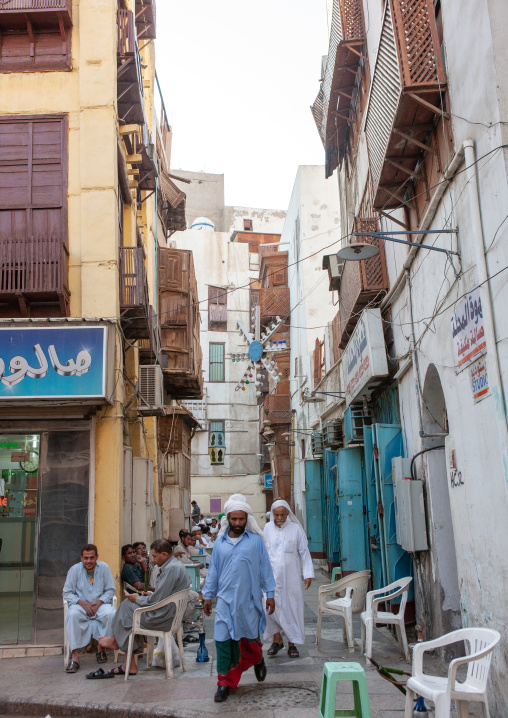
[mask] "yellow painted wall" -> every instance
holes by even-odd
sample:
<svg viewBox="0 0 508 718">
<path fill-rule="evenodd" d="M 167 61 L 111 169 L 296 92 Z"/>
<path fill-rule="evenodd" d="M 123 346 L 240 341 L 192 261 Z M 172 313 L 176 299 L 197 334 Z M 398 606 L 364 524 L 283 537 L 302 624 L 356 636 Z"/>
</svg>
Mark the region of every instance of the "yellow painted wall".
<svg viewBox="0 0 508 718">
<path fill-rule="evenodd" d="M 70 308 L 72 317 L 119 317 L 119 248 L 117 144 L 116 80 L 117 66 L 117 0 L 73 2 L 72 71 L 0 74 L 1 114 L 6 115 L 27 115 L 66 113 L 68 117 L 68 202 Z M 121 564 L 120 551 L 123 535 L 123 445 L 129 440 L 137 456 L 152 456 L 156 466 L 156 419 L 124 422 L 122 404 L 134 393 L 131 384 L 124 385 L 120 334 L 117 343 L 113 405 L 98 408 L 96 425 L 94 542 L 98 545 L 101 559 L 107 562 L 118 580 Z M 153 199 L 143 203 L 140 215 L 147 258 L 147 270 L 150 284 L 154 279 L 154 235 L 152 231 Z M 145 98 L 148 124 L 152 131 L 153 47 L 152 42 L 143 53 Z M 124 225 L 127 245 L 136 245 L 136 203 L 125 207 Z M 126 370 L 132 381 L 137 379 L 137 352 L 129 352 Z M 129 7 L 134 11 L 134 1 L 129 0 Z M 150 288 L 151 303 L 154 295 Z"/>
</svg>

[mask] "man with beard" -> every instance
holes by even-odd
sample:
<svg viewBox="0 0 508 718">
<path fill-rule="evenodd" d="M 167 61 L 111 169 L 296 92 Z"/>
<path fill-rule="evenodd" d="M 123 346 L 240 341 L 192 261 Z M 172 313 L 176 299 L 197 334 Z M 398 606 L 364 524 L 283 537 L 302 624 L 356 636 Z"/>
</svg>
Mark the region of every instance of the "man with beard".
<svg viewBox="0 0 508 718">
<path fill-rule="evenodd" d="M 272 644 L 268 650 L 268 655 L 274 656 L 284 648 L 282 633 L 288 638 L 288 657 L 298 658 L 299 652 L 294 643 L 302 645 L 305 641 L 304 620 L 304 605 L 302 583 L 302 573 L 304 589 L 308 589 L 314 576 L 313 566 L 304 530 L 286 501 L 278 500 L 273 503 L 271 510 L 271 519 L 266 525 L 263 532 L 265 541 L 276 583 L 276 609 L 272 616 L 268 614 L 264 640 L 272 640 Z"/>
<path fill-rule="evenodd" d="M 221 530 L 215 542 L 207 577 L 203 591 L 205 615 L 211 616 L 211 598 L 217 596 L 214 633 L 217 655 L 218 687 L 214 697 L 215 703 L 227 700 L 230 690 L 237 687 L 243 672 L 253 665 L 257 681 L 265 681 L 266 667 L 262 653 L 262 644 L 259 638 L 266 624 L 262 593 L 267 593 L 266 609 L 269 614 L 273 613 L 275 606 L 274 598 L 275 582 L 261 532 L 243 495 L 235 493 L 225 505 L 226 518 L 222 522 Z"/>
</svg>

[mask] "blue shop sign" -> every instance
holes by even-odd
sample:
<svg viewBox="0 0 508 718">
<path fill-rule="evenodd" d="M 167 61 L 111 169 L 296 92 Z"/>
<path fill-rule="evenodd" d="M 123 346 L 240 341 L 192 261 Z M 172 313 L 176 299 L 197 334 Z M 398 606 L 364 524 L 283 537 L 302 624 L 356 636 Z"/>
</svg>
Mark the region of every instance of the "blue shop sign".
<svg viewBox="0 0 508 718">
<path fill-rule="evenodd" d="M 264 488 L 267 489 L 273 489 L 273 479 L 272 474 L 268 473 L 264 475 Z"/>
<path fill-rule="evenodd" d="M 44 326 L 40 327 L 20 328 L 14 327 L 0 328 L 0 400 L 25 399 L 80 399 L 103 398 L 106 394 L 106 370 L 107 326 L 73 326 L 59 327 Z"/>
</svg>

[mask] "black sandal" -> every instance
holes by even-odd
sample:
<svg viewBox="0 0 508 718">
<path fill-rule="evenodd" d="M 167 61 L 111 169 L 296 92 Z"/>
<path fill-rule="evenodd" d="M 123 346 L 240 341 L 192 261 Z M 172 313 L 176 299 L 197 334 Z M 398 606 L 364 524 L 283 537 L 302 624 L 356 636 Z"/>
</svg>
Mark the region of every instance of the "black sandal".
<svg viewBox="0 0 508 718">
<path fill-rule="evenodd" d="M 113 668 L 109 671 L 105 674 L 112 677 L 121 675 L 124 676 L 125 672 L 121 664 L 118 666 Z M 129 672 L 129 676 L 137 675 L 137 673 Z M 103 669 L 98 669 L 101 670 Z"/>
<path fill-rule="evenodd" d="M 295 645 L 287 647 L 289 648 L 287 652 L 289 657 L 299 657 L 299 652 Z"/>
<path fill-rule="evenodd" d="M 106 652 L 103 650 L 101 650 L 96 652 L 96 659 L 98 663 L 104 663 L 108 660 Z"/>
<path fill-rule="evenodd" d="M 76 673 L 80 666 L 78 662 L 73 660 L 70 660 L 66 668 L 66 673 Z"/>
<path fill-rule="evenodd" d="M 258 682 L 262 682 L 265 680 L 267 673 L 267 668 L 264 659 L 262 658 L 259 664 L 255 665 L 254 666 L 254 671 Z"/>
<path fill-rule="evenodd" d="M 284 643 L 280 643 L 273 642 L 269 649 L 268 648 L 267 654 L 271 656 L 276 656 L 278 652 L 284 648 Z"/>
<path fill-rule="evenodd" d="M 109 673 L 111 672 L 106 672 L 101 668 L 100 667 L 97 671 L 86 674 L 86 678 L 89 679 L 103 679 L 114 678 L 115 674 Z"/>
</svg>

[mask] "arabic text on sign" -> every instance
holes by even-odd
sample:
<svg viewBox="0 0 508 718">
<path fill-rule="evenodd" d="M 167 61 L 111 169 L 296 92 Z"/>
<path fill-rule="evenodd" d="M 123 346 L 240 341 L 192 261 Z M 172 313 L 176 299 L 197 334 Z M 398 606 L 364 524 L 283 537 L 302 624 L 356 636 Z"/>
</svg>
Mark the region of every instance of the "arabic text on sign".
<svg viewBox="0 0 508 718">
<path fill-rule="evenodd" d="M 10 374 L 5 375 L 5 361 L 0 357 L 0 381 L 6 386 L 11 387 L 19 383 L 27 376 L 34 379 L 39 379 L 43 378 L 47 375 L 49 366 L 48 361 L 40 344 L 38 343 L 33 346 L 36 358 L 39 363 L 39 367 L 32 367 L 26 358 L 21 356 L 16 356 L 11 359 L 9 363 L 9 368 Z M 56 373 L 63 377 L 80 376 L 88 372 L 92 363 L 92 358 L 89 352 L 85 350 L 79 351 L 75 360 L 71 358 L 67 360 L 66 364 L 62 364 L 59 358 L 54 344 L 50 344 L 47 350 L 51 364 Z"/>
</svg>

